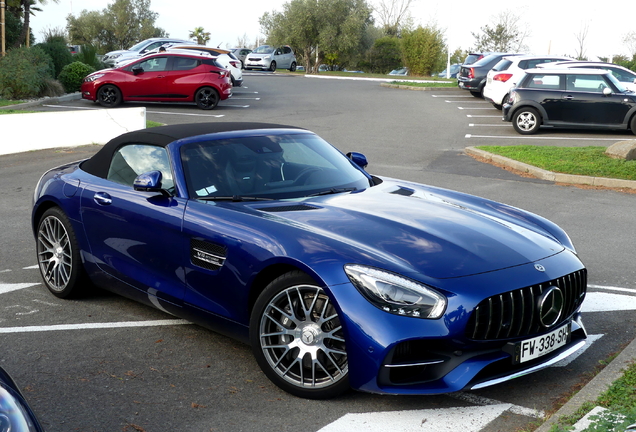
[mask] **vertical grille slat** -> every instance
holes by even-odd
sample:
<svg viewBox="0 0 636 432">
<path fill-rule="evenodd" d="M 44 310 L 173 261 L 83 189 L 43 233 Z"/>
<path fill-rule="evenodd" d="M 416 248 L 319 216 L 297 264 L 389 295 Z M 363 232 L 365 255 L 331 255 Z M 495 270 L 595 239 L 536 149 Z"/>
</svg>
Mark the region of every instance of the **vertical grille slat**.
<svg viewBox="0 0 636 432">
<path fill-rule="evenodd" d="M 538 333 L 544 330 L 537 316 L 537 300 L 548 287 L 554 286 L 560 289 L 564 296 L 564 304 L 562 318 L 553 327 L 557 326 L 569 318 L 580 306 L 585 296 L 587 284 L 587 270 L 583 269 L 578 271 L 550 281 L 495 295 L 482 301 L 475 308 L 469 319 L 465 333 L 471 340 L 488 340 L 507 339 L 515 337 L 522 337 Z"/>
</svg>

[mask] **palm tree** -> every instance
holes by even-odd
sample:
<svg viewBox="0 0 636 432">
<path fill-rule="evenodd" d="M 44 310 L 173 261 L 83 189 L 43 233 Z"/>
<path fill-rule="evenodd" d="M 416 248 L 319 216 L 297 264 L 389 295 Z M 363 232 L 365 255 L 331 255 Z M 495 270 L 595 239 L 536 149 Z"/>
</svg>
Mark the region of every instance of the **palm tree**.
<svg viewBox="0 0 636 432">
<path fill-rule="evenodd" d="M 210 39 L 210 34 L 209 32 L 205 32 L 203 27 L 196 27 L 194 30 L 189 33 L 189 37 L 196 40 L 198 44 L 202 45 L 206 45 L 207 43 Z"/>
<path fill-rule="evenodd" d="M 47 2 L 47 0 L 8 0 L 7 2 L 9 6 L 18 7 L 22 9 L 23 17 L 24 21 L 22 30 L 19 37 L 14 44 L 16 48 L 26 42 L 27 47 L 29 44 L 27 38 L 29 32 L 30 26 L 30 17 L 33 10 L 38 11 L 42 10 L 40 8 L 33 6 L 39 3 L 45 5 Z M 58 3 L 60 0 L 53 0 L 53 2 Z"/>
</svg>

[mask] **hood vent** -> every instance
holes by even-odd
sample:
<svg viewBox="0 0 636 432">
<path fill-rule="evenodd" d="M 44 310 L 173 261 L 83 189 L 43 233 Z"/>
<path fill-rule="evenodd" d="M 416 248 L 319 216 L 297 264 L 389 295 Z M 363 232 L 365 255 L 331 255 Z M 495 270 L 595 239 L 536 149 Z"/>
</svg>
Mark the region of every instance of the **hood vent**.
<svg viewBox="0 0 636 432">
<path fill-rule="evenodd" d="M 393 194 L 405 196 L 410 196 L 414 194 L 415 192 L 414 190 L 406 188 L 399 186 L 398 189 L 395 190 L 389 193 Z"/>
<path fill-rule="evenodd" d="M 319 209 L 320 207 L 304 204 L 296 204 L 292 205 L 287 205 L 270 207 L 266 207 L 258 208 L 258 210 L 265 212 L 270 212 L 272 213 L 281 212 L 302 211 Z"/>
</svg>

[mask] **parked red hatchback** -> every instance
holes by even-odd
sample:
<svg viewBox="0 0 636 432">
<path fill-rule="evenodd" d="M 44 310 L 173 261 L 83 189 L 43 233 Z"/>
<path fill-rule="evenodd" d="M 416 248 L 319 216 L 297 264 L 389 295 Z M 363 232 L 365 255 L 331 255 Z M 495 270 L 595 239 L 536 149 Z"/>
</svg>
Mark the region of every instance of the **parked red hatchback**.
<svg viewBox="0 0 636 432">
<path fill-rule="evenodd" d="M 98 71 L 87 76 L 81 87 L 82 98 L 94 101 L 105 107 L 111 108 L 127 101 L 180 102 L 194 102 L 201 109 L 214 109 L 220 100 L 224 100 L 232 96 L 232 85 L 229 71 L 221 67 L 209 53 L 189 53 L 163 52 L 143 58 L 116 68 Z"/>
</svg>

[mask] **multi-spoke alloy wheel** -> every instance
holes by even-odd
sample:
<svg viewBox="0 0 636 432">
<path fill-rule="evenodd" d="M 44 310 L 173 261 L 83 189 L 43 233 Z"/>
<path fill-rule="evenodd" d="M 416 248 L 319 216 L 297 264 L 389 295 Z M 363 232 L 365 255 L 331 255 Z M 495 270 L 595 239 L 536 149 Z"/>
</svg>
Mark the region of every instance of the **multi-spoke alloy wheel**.
<svg viewBox="0 0 636 432">
<path fill-rule="evenodd" d="M 37 237 L 37 254 L 39 267 L 43 280 L 50 291 L 55 295 L 62 298 L 70 297 L 76 290 L 76 286 L 83 273 L 74 234 L 68 220 L 61 210 L 53 208 L 46 211 L 42 217 L 38 226 Z"/>
<path fill-rule="evenodd" d="M 282 276 L 270 284 L 259 298 L 252 315 L 251 339 L 256 357 L 262 369 L 274 383 L 285 390 L 297 396 L 309 398 L 327 398 L 336 396 L 349 388 L 348 379 L 348 366 L 343 331 L 337 311 L 328 296 L 305 274 L 298 272 L 292 272 Z"/>
</svg>

